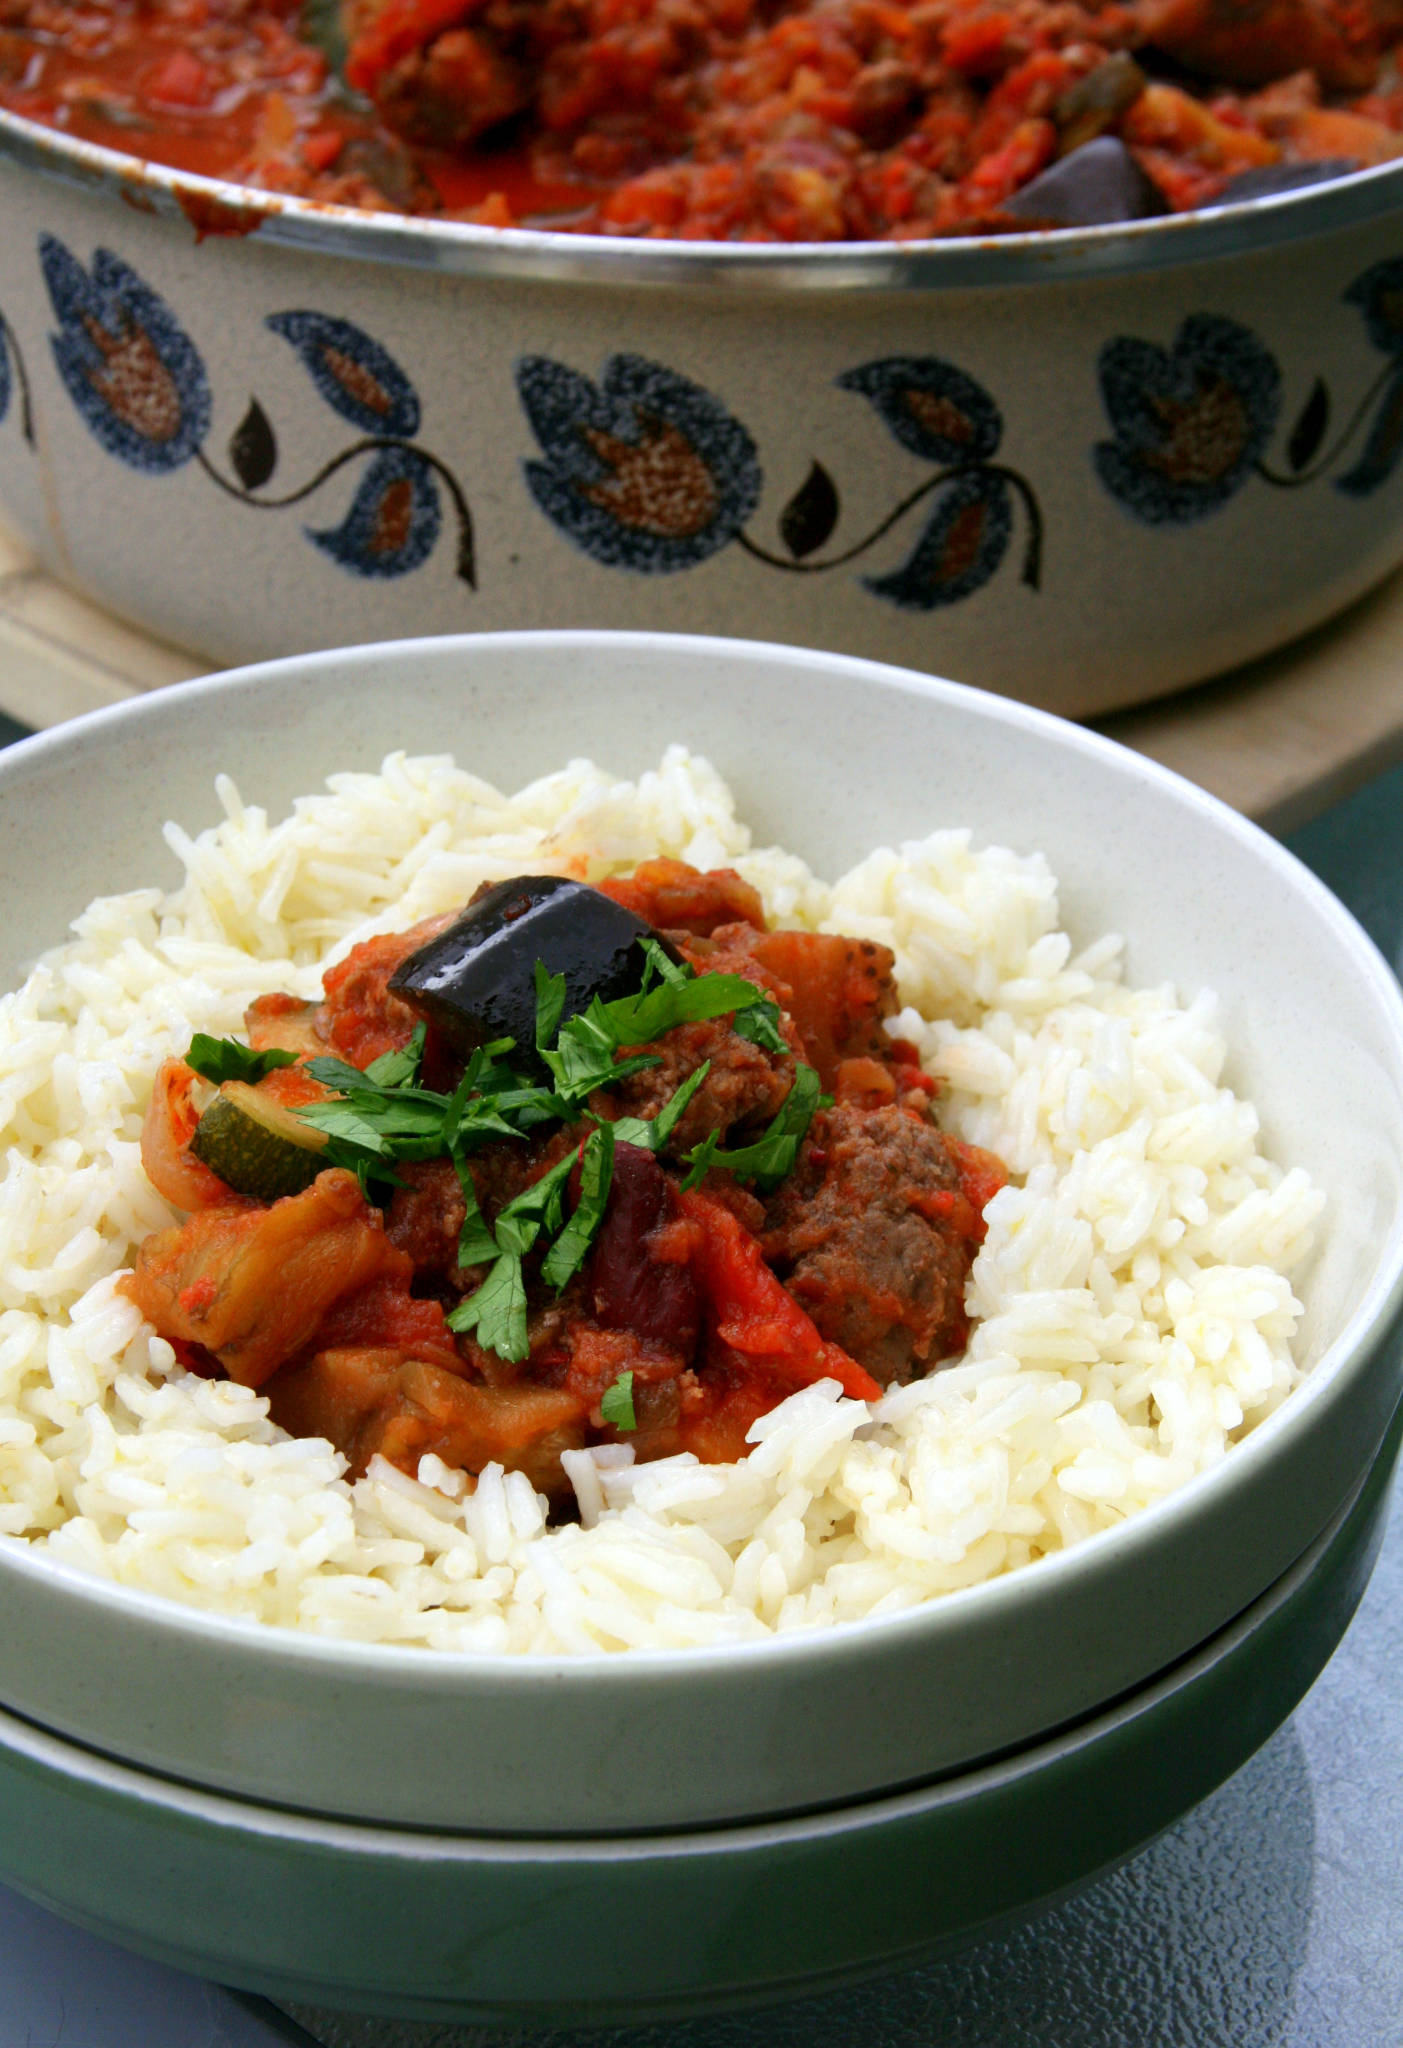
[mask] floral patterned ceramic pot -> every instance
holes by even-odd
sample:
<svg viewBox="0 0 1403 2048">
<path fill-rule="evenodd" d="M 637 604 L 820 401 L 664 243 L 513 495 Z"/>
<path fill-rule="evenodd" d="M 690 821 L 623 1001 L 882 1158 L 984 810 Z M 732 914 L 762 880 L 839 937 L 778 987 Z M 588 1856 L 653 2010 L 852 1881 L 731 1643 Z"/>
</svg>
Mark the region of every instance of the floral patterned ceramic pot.
<svg viewBox="0 0 1403 2048">
<path fill-rule="evenodd" d="M 436 224 L 321 207 L 155 169 L 0 114 L 0 503 L 56 575 L 148 629 L 224 663 L 400 635 L 574 625 L 722 632 L 840 650 L 960 677 L 1074 715 L 1104 711 L 1207 676 L 1288 640 L 1359 596 L 1403 555 L 1403 166 L 1192 217 L 977 242 L 783 248 L 628 242 Z"/>
</svg>

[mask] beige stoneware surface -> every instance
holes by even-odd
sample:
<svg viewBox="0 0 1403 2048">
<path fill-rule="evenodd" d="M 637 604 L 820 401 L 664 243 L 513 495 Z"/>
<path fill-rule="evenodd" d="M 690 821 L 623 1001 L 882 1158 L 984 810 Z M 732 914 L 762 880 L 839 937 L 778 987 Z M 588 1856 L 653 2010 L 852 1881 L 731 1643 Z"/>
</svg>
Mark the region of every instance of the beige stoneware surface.
<svg viewBox="0 0 1403 2048">
<path fill-rule="evenodd" d="M 1400 571 L 1336 621 L 1221 681 L 1098 721 L 1100 730 L 1182 774 L 1275 832 L 1289 830 L 1403 756 L 1403 575 Z M 206 671 L 211 662 L 140 633 L 54 582 L 20 538 L 0 523 L 0 709 L 36 729 Z"/>
</svg>

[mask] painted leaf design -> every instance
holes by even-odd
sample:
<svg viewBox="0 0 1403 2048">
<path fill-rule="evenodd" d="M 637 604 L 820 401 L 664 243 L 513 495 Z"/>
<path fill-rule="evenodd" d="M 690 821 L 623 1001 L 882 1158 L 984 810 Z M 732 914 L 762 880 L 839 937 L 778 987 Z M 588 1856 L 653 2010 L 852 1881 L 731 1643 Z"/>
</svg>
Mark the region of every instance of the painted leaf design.
<svg viewBox="0 0 1403 2048">
<path fill-rule="evenodd" d="M 1002 416 L 987 390 L 962 370 L 939 358 L 892 357 L 873 361 L 838 376 L 838 386 L 864 395 L 897 441 L 921 459 L 940 464 L 973 464 L 989 460 L 998 449 L 1003 431 Z"/>
<path fill-rule="evenodd" d="M 539 509 L 583 551 L 605 566 L 646 574 L 668 574 L 691 568 L 715 554 L 739 534 L 760 500 L 763 479 L 755 446 L 748 431 L 713 394 L 667 366 L 646 358 L 620 353 L 609 358 L 598 383 L 548 357 L 524 357 L 515 365 L 518 394 L 544 458 L 523 464 L 527 486 Z"/>
<path fill-rule="evenodd" d="M 1288 464 L 1293 473 L 1298 473 L 1307 467 L 1322 444 L 1330 420 L 1330 403 L 1328 389 L 1323 380 L 1317 377 L 1304 407 L 1292 430 L 1287 449 Z"/>
<path fill-rule="evenodd" d="M 1403 368 L 1390 376 L 1359 461 L 1347 474 L 1337 480 L 1337 488 L 1348 496 L 1362 497 L 1370 494 L 1391 476 L 1403 451 Z"/>
<path fill-rule="evenodd" d="M 441 529 L 442 511 L 438 488 L 428 464 L 416 451 L 393 448 L 380 452 L 367 466 L 346 517 L 337 529 L 306 529 L 309 538 L 328 555 L 357 576 L 385 579 L 401 576 L 417 568 L 430 556 Z"/>
<path fill-rule="evenodd" d="M 269 481 L 276 469 L 278 453 L 276 439 L 270 422 L 256 398 L 251 398 L 247 411 L 231 438 L 228 451 L 230 463 L 246 491 L 256 491 Z"/>
<path fill-rule="evenodd" d="M 925 527 L 910 558 L 899 569 L 882 577 L 864 579 L 869 590 L 906 609 L 931 610 L 961 601 L 983 586 L 999 570 L 1012 534 L 1012 500 L 1005 478 L 988 469 L 976 469 L 950 479 L 936 491 Z"/>
<path fill-rule="evenodd" d="M 307 309 L 270 315 L 265 324 L 293 345 L 324 401 L 363 433 L 405 439 L 417 433 L 421 417 L 419 398 L 408 376 L 385 348 L 353 323 Z"/>
<path fill-rule="evenodd" d="M 779 532 L 786 548 L 796 560 L 802 560 L 824 545 L 836 526 L 840 510 L 838 493 L 831 477 L 822 464 L 814 460 L 805 480 L 784 508 L 779 520 Z"/>
<path fill-rule="evenodd" d="M 1346 302 L 1360 307 L 1371 343 L 1386 355 L 1403 356 L 1403 259 L 1395 257 L 1377 263 L 1357 277 L 1343 295 Z"/>
</svg>

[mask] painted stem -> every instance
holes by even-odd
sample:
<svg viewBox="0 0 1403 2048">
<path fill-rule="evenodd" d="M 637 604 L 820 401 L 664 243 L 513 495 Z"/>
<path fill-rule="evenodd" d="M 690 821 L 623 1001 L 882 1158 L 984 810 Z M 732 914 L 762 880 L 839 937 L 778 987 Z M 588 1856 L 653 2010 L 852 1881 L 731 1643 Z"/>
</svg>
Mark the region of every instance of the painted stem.
<svg viewBox="0 0 1403 2048">
<path fill-rule="evenodd" d="M 796 560 L 777 555 L 752 540 L 743 532 L 737 535 L 738 542 L 745 551 L 770 566 L 792 573 L 823 573 L 856 559 L 895 526 L 903 516 L 941 483 L 963 472 L 953 470 L 940 473 L 916 486 L 871 533 L 839 555 L 822 562 Z"/>
<path fill-rule="evenodd" d="M 1397 362 L 1384 366 L 1359 402 L 1343 430 L 1329 450 L 1310 467 L 1293 476 L 1273 470 L 1262 460 L 1255 464 L 1256 473 L 1268 484 L 1281 489 L 1294 489 L 1313 482 L 1330 468 L 1345 450 L 1375 401 L 1386 382 L 1399 371 Z"/>
<path fill-rule="evenodd" d="M 777 555 L 741 532 L 736 538 L 745 551 L 766 564 L 791 573 L 822 573 L 853 561 L 891 530 L 916 504 L 942 484 L 982 470 L 1010 482 L 1022 499 L 1030 530 L 1021 580 L 1034 590 L 1040 587 L 1044 524 L 1036 496 L 1021 474 L 1000 465 L 976 462 L 944 470 L 915 488 L 864 538 L 840 554 L 823 562 L 797 561 Z"/>
<path fill-rule="evenodd" d="M 983 466 L 1012 485 L 1022 499 L 1029 529 L 1021 578 L 1024 584 L 1034 590 L 1040 590 L 1040 585 L 1044 532 L 1044 524 L 1038 500 L 1031 487 L 1019 473 L 999 465 L 989 464 Z"/>
<path fill-rule="evenodd" d="M 7 341 L 15 362 L 20 399 L 20 421 L 22 434 L 26 442 L 32 449 L 35 445 L 35 435 L 31 391 L 27 369 L 17 336 L 7 317 L 0 311 L 0 333 Z"/>
<path fill-rule="evenodd" d="M 199 448 L 195 456 L 201 468 L 220 489 L 241 503 L 257 509 L 285 509 L 307 499 L 342 468 L 364 454 L 396 449 L 416 455 L 440 477 L 451 497 L 459 520 L 458 574 L 471 588 L 476 589 L 472 520 L 467 501 L 454 475 L 439 458 L 416 444 L 397 437 L 366 437 L 329 460 L 307 483 L 278 497 L 258 497 L 222 474 Z"/>
</svg>

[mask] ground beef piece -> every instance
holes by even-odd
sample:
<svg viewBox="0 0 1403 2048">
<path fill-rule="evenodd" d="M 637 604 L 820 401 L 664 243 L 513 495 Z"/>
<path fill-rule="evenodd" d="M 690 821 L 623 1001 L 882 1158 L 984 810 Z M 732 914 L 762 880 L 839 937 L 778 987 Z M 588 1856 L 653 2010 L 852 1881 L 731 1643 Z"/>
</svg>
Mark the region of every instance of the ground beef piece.
<svg viewBox="0 0 1403 2048">
<path fill-rule="evenodd" d="M 663 1149 L 669 1155 L 678 1159 L 713 1131 L 723 1137 L 735 1127 L 769 1122 L 785 1100 L 793 1083 L 795 1067 L 791 1053 L 776 1054 L 736 1034 L 726 1017 L 679 1025 L 645 1049 L 658 1056 L 659 1064 L 629 1076 L 596 1100 L 601 1113 L 654 1118 L 704 1061 L 710 1069 Z"/>
<path fill-rule="evenodd" d="M 965 1343 L 964 1286 L 975 1247 L 969 1236 L 955 1226 L 966 1210 L 957 1158 L 938 1128 L 896 1107 L 863 1108 L 841 1104 L 816 1116 L 795 1170 L 769 1203 L 762 1243 L 767 1259 L 825 1337 L 839 1345 L 884 1384 L 914 1378 Z"/>
<path fill-rule="evenodd" d="M 826 1088 L 831 1088 L 841 1061 L 858 1056 L 884 1058 L 890 1049 L 883 1022 L 898 1010 L 894 956 L 889 948 L 873 941 L 786 929 L 766 933 L 740 922 L 720 927 L 704 938 L 683 937 L 680 949 L 699 972 L 736 973 L 770 990 L 784 1013 L 782 1029 L 797 1053 L 818 1070 Z"/>
<path fill-rule="evenodd" d="M 447 1158 L 427 1161 L 397 1163 L 395 1171 L 399 1181 L 386 1214 L 386 1233 L 392 1244 L 409 1254 L 414 1264 L 416 1279 L 425 1273 L 460 1287 L 476 1286 L 481 1269 L 473 1268 L 460 1273 L 457 1264 L 457 1247 L 466 1209 L 456 1170 Z"/>
<path fill-rule="evenodd" d="M 374 100 L 387 125 L 410 142 L 442 149 L 464 148 L 530 105 L 533 81 L 519 54 L 506 48 L 491 33 L 464 27 L 453 29 L 401 59 L 377 84 Z"/>
<path fill-rule="evenodd" d="M 427 1278 L 461 1292 L 472 1292 L 486 1276 L 482 1266 L 458 1267 L 458 1241 L 467 1211 L 456 1168 L 450 1160 L 441 1158 L 422 1162 L 395 1162 L 397 1186 L 386 1215 L 386 1233 L 391 1243 L 409 1253 L 414 1263 L 416 1284 Z M 590 1127 L 573 1126 L 558 1130 L 534 1148 L 512 1142 L 493 1143 L 472 1156 L 469 1163 L 478 1205 L 490 1224 L 494 1222 L 501 1209 L 572 1149 L 577 1149 Z"/>
</svg>

